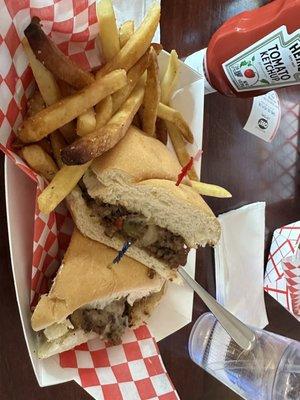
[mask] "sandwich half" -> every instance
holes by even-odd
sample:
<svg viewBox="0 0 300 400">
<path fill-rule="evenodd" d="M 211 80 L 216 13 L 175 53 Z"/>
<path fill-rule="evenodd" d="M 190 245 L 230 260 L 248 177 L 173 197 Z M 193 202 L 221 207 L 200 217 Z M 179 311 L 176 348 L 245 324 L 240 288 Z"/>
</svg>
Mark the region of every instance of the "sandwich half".
<svg viewBox="0 0 300 400">
<path fill-rule="evenodd" d="M 146 320 L 163 294 L 165 280 L 143 265 L 136 261 L 124 256 L 119 263 L 111 266 L 111 264 L 118 252 L 101 243 L 93 241 L 83 236 L 79 231 L 75 230 L 61 266 L 49 293 L 41 297 L 33 313 L 31 321 L 33 330 L 38 332 L 38 357 L 45 358 L 69 349 L 98 336 L 105 340 L 115 344 L 120 343 L 122 335 L 127 326 L 138 326 Z"/>
<path fill-rule="evenodd" d="M 131 127 L 123 139 L 113 148 L 94 161 L 84 176 L 81 185 L 81 189 L 77 188 L 68 196 L 67 201 L 77 227 L 86 236 L 119 250 L 126 240 L 132 243 L 128 250 L 127 255 L 155 270 L 166 279 L 177 280 L 178 276 L 176 270 L 179 265 L 185 265 L 190 248 L 197 248 L 198 246 L 213 245 L 218 241 L 220 234 L 220 228 L 218 220 L 201 196 L 193 190 L 186 179 L 180 186 L 175 185 L 181 167 L 174 155 L 159 140 L 146 136 L 136 128 Z"/>
</svg>

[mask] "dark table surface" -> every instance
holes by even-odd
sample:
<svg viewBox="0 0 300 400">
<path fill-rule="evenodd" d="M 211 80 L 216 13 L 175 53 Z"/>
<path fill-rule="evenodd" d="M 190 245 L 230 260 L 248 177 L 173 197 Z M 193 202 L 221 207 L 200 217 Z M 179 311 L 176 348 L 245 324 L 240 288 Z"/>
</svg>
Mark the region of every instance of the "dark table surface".
<svg viewBox="0 0 300 400">
<path fill-rule="evenodd" d="M 300 94 L 299 87 L 279 91 L 283 114 L 279 132 L 271 145 L 242 130 L 251 101 L 226 98 L 216 93 L 205 97 L 205 109 L 203 147 L 202 180 L 222 185 L 233 193 L 233 198 L 229 200 L 216 199 L 208 201 L 217 214 L 230 210 L 254 201 L 266 201 L 266 255 L 269 248 L 273 230 L 278 227 L 299 219 L 300 213 L 299 158 L 299 145 L 298 130 Z M 1 262 L 0 285 L 0 313 L 1 317 L 0 350 L 0 400 L 47 399 L 87 399 L 91 398 L 74 382 L 41 389 L 36 382 L 25 344 L 18 312 L 11 270 L 7 234 L 3 177 L 3 154 L 1 158 L 0 215 L 0 258 Z M 243 10 L 254 8 L 267 2 L 266 1 L 248 0 L 162 0 L 161 39 L 166 50 L 177 49 L 181 58 L 206 46 L 212 33 L 229 17 Z M 184 328 L 159 343 L 159 347 L 167 369 L 182 400 L 238 399 L 240 398 L 197 366 L 189 359 L 187 344 L 192 322 Z M 265 295 L 270 324 L 266 329 L 300 340 L 299 323 L 274 300 L 270 296 Z M 213 254 L 210 248 L 199 250 L 197 261 L 197 279 L 213 293 L 215 289 L 213 267 Z M 195 298 L 193 317 L 193 323 L 206 309 L 202 302 Z"/>
</svg>

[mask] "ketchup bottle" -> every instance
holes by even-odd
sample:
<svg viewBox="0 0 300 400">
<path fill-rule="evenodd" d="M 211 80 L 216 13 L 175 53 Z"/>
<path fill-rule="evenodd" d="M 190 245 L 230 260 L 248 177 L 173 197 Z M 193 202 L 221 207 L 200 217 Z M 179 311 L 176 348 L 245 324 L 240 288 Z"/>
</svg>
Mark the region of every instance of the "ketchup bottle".
<svg viewBox="0 0 300 400">
<path fill-rule="evenodd" d="M 300 27 L 300 0 L 275 0 L 255 10 L 241 13 L 228 20 L 214 33 L 206 49 L 194 54 L 193 58 L 198 57 L 197 64 L 201 64 L 206 80 L 206 93 L 217 91 L 227 96 L 250 97 L 261 95 L 272 89 L 293 85 L 300 83 Z M 203 68 L 202 65 L 201 56 L 203 60 Z M 187 63 L 189 64 L 188 56 Z"/>
</svg>

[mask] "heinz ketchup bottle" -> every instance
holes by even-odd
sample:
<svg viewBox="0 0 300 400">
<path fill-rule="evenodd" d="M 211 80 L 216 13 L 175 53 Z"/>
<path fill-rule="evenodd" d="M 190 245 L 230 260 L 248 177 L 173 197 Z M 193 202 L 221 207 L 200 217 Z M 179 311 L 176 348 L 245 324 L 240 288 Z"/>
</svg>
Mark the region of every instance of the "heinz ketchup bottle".
<svg viewBox="0 0 300 400">
<path fill-rule="evenodd" d="M 195 65 L 195 57 L 198 57 L 197 63 L 203 70 L 206 80 L 206 93 L 217 91 L 227 96 L 246 97 L 251 97 L 263 94 L 272 89 L 300 83 L 300 24 L 300 0 L 274 0 L 266 5 L 254 10 L 241 13 L 228 20 L 214 33 L 206 49 L 192 55 Z M 192 59 L 188 57 L 186 61 L 189 65 Z"/>
</svg>

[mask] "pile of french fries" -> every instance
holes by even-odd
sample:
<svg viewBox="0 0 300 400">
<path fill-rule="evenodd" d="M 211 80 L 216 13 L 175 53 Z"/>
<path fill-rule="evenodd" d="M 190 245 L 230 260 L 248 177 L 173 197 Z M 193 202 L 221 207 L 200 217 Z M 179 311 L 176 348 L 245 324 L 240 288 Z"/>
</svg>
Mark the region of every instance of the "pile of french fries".
<svg viewBox="0 0 300 400">
<path fill-rule="evenodd" d="M 188 125 L 180 113 L 168 105 L 177 82 L 179 67 L 178 55 L 174 49 L 171 53 L 168 66 L 160 83 L 159 76 L 159 69 L 157 57 L 163 47 L 151 42 L 160 20 L 160 7 L 157 3 L 153 4 L 139 28 L 135 31 L 133 21 L 127 21 L 118 29 L 111 0 L 101 0 L 97 5 L 97 15 L 99 23 L 99 43 L 105 63 L 96 73 L 86 72 L 66 57 L 43 31 L 38 18 L 33 17 L 31 23 L 25 30 L 25 37 L 22 43 L 28 58 L 37 85 L 37 89 L 29 101 L 27 116 L 18 131 L 18 139 L 16 143 L 20 155 L 32 169 L 46 178 L 50 183 L 39 196 L 38 201 L 41 212 L 50 213 L 72 191 L 94 159 L 113 147 L 123 138 L 132 123 L 141 129 L 141 133 L 157 138 L 166 144 L 169 135 L 180 163 L 183 167 L 191 158 L 186 149 L 186 142 L 193 143 L 194 138 Z M 229 197 L 230 193 L 219 187 L 198 182 L 197 173 L 192 169 L 189 173 L 191 184 L 199 193 L 221 197 Z"/>
</svg>

